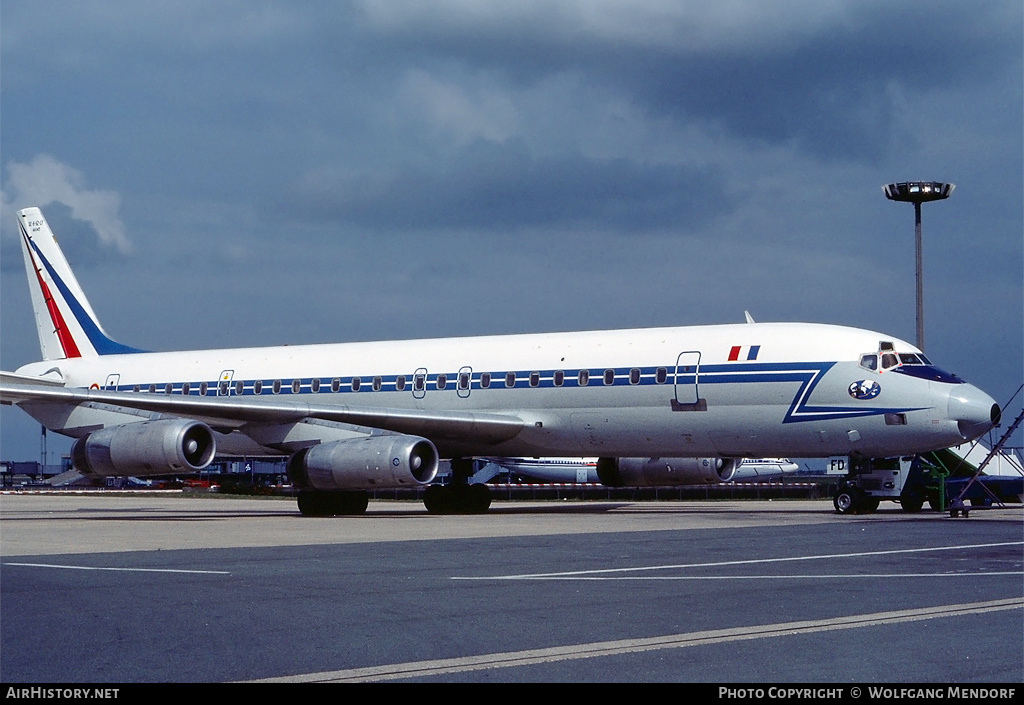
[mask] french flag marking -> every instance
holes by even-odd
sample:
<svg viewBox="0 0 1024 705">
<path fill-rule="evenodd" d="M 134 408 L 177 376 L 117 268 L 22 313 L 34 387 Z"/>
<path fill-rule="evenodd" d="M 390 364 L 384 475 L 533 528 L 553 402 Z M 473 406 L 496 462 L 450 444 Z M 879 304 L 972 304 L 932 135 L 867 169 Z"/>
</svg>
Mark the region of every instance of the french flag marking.
<svg viewBox="0 0 1024 705">
<path fill-rule="evenodd" d="M 728 361 L 739 361 L 742 350 L 746 346 L 732 346 L 728 357 Z M 756 360 L 759 353 L 760 345 L 748 346 L 746 357 L 744 359 L 748 361 Z"/>
</svg>

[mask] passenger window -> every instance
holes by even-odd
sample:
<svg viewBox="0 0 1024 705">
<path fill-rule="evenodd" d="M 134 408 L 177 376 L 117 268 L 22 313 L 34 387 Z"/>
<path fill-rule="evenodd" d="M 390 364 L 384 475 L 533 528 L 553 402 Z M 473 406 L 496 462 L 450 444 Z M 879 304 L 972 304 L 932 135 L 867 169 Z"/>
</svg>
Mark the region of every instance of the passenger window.
<svg viewBox="0 0 1024 705">
<path fill-rule="evenodd" d="M 638 368 L 634 368 L 630 370 L 629 379 L 629 384 L 635 385 L 640 382 L 641 372 Z"/>
<path fill-rule="evenodd" d="M 321 384 L 320 378 L 313 378 L 311 381 L 311 391 L 314 393 L 318 393 L 320 388 L 320 382 Z"/>
<path fill-rule="evenodd" d="M 505 386 L 508 388 L 514 388 L 516 381 L 516 376 L 515 372 L 508 372 L 506 375 Z"/>
<path fill-rule="evenodd" d="M 379 376 L 374 376 L 372 383 L 372 387 L 373 391 L 379 391 L 382 386 L 382 378 Z"/>
<path fill-rule="evenodd" d="M 667 380 L 667 368 L 663 367 L 659 367 L 656 371 L 655 379 L 657 384 L 664 384 Z"/>
<path fill-rule="evenodd" d="M 227 381 L 221 381 L 219 385 L 219 395 L 224 396 L 228 395 L 228 388 L 229 386 Z"/>
<path fill-rule="evenodd" d="M 172 383 L 166 383 L 164 390 L 164 393 L 168 395 L 172 394 L 173 390 L 173 386 Z"/>
<path fill-rule="evenodd" d="M 615 372 L 613 369 L 607 369 L 604 371 L 603 380 L 605 385 L 610 385 L 614 384 Z"/>
<path fill-rule="evenodd" d="M 155 393 L 156 391 L 156 385 L 154 384 L 150 384 L 149 387 L 149 393 Z"/>
<path fill-rule="evenodd" d="M 294 379 L 291 384 L 291 392 L 294 394 L 299 394 L 300 390 L 301 383 L 299 379 Z"/>
<path fill-rule="evenodd" d="M 468 390 L 470 387 L 470 375 L 467 373 L 460 373 L 458 381 L 458 388 L 461 390 Z"/>
<path fill-rule="evenodd" d="M 235 395 L 242 395 L 244 390 L 244 382 L 240 380 L 235 382 Z"/>
<path fill-rule="evenodd" d="M 588 385 L 589 381 L 589 370 L 580 370 L 578 374 L 578 386 L 583 387 Z"/>
<path fill-rule="evenodd" d="M 354 392 L 358 392 L 361 385 L 361 381 L 360 377 L 353 377 L 351 381 L 351 390 Z"/>
<path fill-rule="evenodd" d="M 340 378 L 333 378 L 331 384 L 331 391 L 335 393 L 340 392 Z"/>
<path fill-rule="evenodd" d="M 182 386 L 181 390 L 183 395 L 189 395 L 190 393 L 190 383 L 186 382 L 181 385 Z"/>
<path fill-rule="evenodd" d="M 280 393 L 281 387 L 281 380 L 273 380 L 272 387 L 272 391 L 274 395 Z"/>
<path fill-rule="evenodd" d="M 255 380 L 253 387 L 254 394 L 258 395 L 262 393 L 262 380 Z"/>
<path fill-rule="evenodd" d="M 439 374 L 436 378 L 436 386 L 438 390 L 442 390 L 446 388 L 447 378 L 445 374 Z"/>
<path fill-rule="evenodd" d="M 480 375 L 480 387 L 485 389 L 490 387 L 491 380 L 491 374 L 486 372 L 485 372 Z"/>
<path fill-rule="evenodd" d="M 554 372 L 553 379 L 554 386 L 559 387 L 563 385 L 564 381 L 564 373 L 561 369 Z"/>
<path fill-rule="evenodd" d="M 529 383 L 531 387 L 539 387 L 539 372 L 530 372 L 529 379 Z"/>
<path fill-rule="evenodd" d="M 425 374 L 414 374 L 414 391 L 423 391 L 425 387 Z"/>
<path fill-rule="evenodd" d="M 207 396 L 208 386 L 206 381 L 200 383 L 200 385 L 199 392 L 200 396 Z"/>
</svg>

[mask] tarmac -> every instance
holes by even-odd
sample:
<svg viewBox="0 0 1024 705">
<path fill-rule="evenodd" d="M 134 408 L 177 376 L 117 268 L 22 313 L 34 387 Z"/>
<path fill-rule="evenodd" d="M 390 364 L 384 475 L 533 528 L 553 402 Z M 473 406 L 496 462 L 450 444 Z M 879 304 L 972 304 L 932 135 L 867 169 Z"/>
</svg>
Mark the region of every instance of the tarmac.
<svg viewBox="0 0 1024 705">
<path fill-rule="evenodd" d="M 1024 511 L 1020 505 L 973 510 L 967 519 L 926 511 L 909 515 L 890 502 L 871 515 L 837 516 L 829 500 L 723 501 L 495 501 L 487 515 L 434 516 L 415 501 L 373 501 L 363 517 L 301 518 L 292 499 L 141 493 L 0 495 L 0 680 L 7 683 L 301 682 L 405 681 L 426 682 L 629 682 L 870 684 L 875 683 L 1021 683 L 1024 679 Z"/>
</svg>

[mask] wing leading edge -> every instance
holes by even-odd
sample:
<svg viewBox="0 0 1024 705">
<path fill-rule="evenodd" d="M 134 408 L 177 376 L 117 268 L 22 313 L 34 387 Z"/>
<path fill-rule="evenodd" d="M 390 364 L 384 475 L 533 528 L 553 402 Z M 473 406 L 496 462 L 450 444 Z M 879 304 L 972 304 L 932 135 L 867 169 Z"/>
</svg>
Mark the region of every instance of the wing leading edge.
<svg viewBox="0 0 1024 705">
<path fill-rule="evenodd" d="M 525 423 L 519 416 L 503 414 L 440 412 L 400 409 L 355 407 L 270 399 L 183 397 L 64 387 L 62 383 L 2 371 L 0 375 L 0 402 L 7 404 L 32 403 L 49 403 L 63 405 L 102 404 L 202 421 L 221 428 L 240 428 L 248 424 L 294 423 L 307 418 L 362 426 L 385 431 L 422 436 L 442 447 L 452 440 L 470 438 L 482 445 L 492 445 L 514 438 L 523 430 Z"/>
</svg>

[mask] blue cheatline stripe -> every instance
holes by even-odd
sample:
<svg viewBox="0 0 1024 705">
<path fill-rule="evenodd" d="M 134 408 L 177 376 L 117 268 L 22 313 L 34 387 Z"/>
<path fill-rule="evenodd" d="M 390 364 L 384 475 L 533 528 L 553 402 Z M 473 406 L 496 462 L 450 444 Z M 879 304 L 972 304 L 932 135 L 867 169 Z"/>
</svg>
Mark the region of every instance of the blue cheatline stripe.
<svg viewBox="0 0 1024 705">
<path fill-rule="evenodd" d="M 53 281 L 58 290 L 95 350 L 99 355 L 141 353 L 146 351 L 123 345 L 112 340 L 103 333 L 92 318 L 73 295 L 41 252 L 35 242 L 30 239 L 29 242 Z"/>
<path fill-rule="evenodd" d="M 851 418 L 914 411 L 918 408 L 898 407 L 810 406 L 808 400 L 818 382 L 836 363 L 832 362 L 814 363 L 759 363 L 748 365 L 708 365 L 701 368 L 698 374 L 681 374 L 676 377 L 672 367 L 614 368 L 613 385 L 604 384 L 604 368 L 586 368 L 590 375 L 590 383 L 584 387 L 596 390 L 610 387 L 657 386 L 672 389 L 675 384 L 689 385 L 800 383 L 782 423 Z M 219 380 L 205 380 L 171 383 L 171 393 L 181 395 L 186 384 L 189 396 L 200 396 L 201 386 L 206 384 L 206 396 L 237 396 L 236 383 L 242 382 L 242 396 L 273 396 L 294 395 L 292 388 L 293 378 L 283 379 L 235 380 L 227 384 L 227 395 L 218 395 Z M 506 388 L 506 371 L 490 372 L 491 382 L 488 388 L 480 387 L 481 372 L 473 372 L 470 390 L 495 391 L 513 389 L 536 389 L 581 388 L 577 382 L 580 369 L 564 370 L 564 382 L 560 387 L 554 384 L 554 370 L 515 371 L 515 386 Z M 400 375 L 380 375 L 380 392 L 425 393 L 431 394 L 467 392 L 458 388 L 458 373 L 442 373 L 427 374 L 425 390 L 414 390 L 414 374 Z M 374 376 L 347 376 L 331 378 L 299 378 L 299 394 L 373 394 Z M 119 385 L 115 391 L 149 391 L 151 385 L 156 393 L 164 393 L 167 382 L 137 385 Z M 631 384 L 629 378 L 632 369 L 641 369 L 639 383 Z M 437 376 L 446 376 L 445 389 L 437 389 Z M 530 387 L 530 374 L 538 373 L 537 387 Z M 397 390 L 398 377 L 405 377 L 405 387 Z M 657 379 L 659 370 L 665 370 L 665 381 L 659 383 Z M 312 392 L 313 379 L 319 379 L 319 392 Z M 255 394 L 254 386 L 257 381 L 262 385 L 261 394 Z M 359 379 L 359 391 L 352 390 L 353 379 Z M 272 388 L 275 382 L 280 383 L 280 391 L 275 395 Z M 338 392 L 332 391 L 336 379 L 338 383 Z"/>
</svg>

